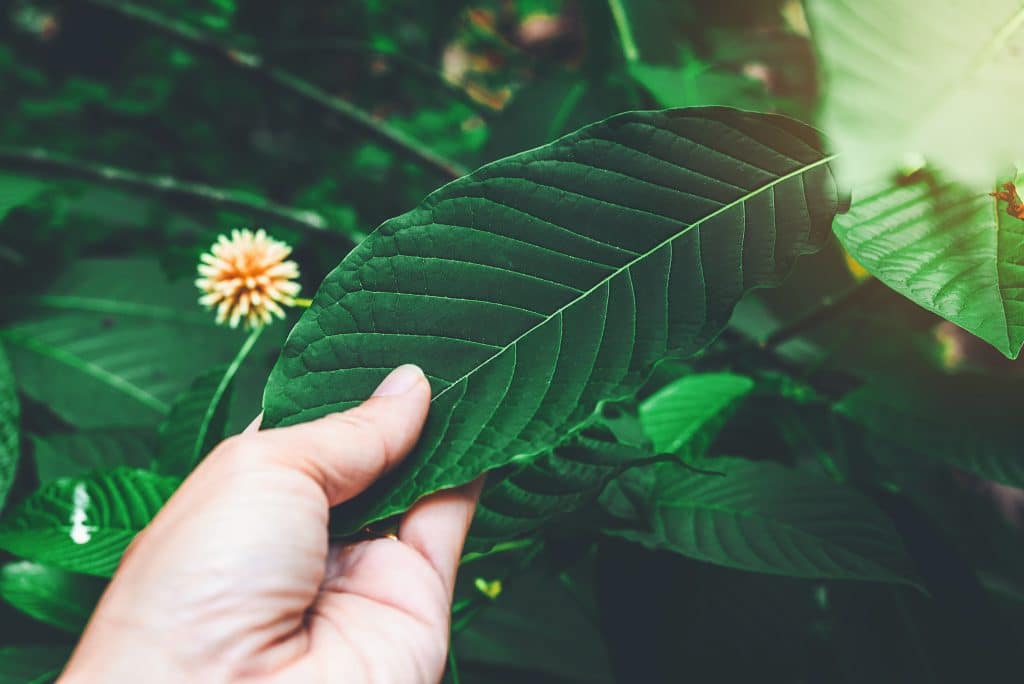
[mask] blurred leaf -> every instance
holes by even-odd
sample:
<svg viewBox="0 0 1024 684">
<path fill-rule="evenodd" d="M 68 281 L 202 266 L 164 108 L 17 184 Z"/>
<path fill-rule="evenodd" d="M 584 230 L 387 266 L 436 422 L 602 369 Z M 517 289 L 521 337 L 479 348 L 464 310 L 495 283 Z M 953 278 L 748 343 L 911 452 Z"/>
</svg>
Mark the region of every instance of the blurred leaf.
<svg viewBox="0 0 1024 684">
<path fill-rule="evenodd" d="M 118 468 L 111 470 L 94 472 L 86 476 L 62 478 L 46 485 L 7 513 L 0 522 L 0 547 L 18 556 L 74 572 L 107 577 L 114 572 L 125 549 L 136 534 L 146 526 L 178 486 L 180 479 L 128 468 Z"/>
<path fill-rule="evenodd" d="M 615 528 L 607 532 L 650 548 L 669 550 L 704 561 L 745 570 L 796 577 L 854 579 L 916 584 L 915 571 L 898 533 L 886 516 L 866 496 L 825 478 L 769 462 L 755 462 L 732 458 L 713 458 L 701 464 L 726 473 L 722 476 L 698 474 L 670 462 L 631 470 L 611 483 L 601 498 L 609 512 L 620 517 L 643 516 L 643 529 Z"/>
<path fill-rule="evenodd" d="M 954 0 L 933 0 L 924 8 L 918 3 L 887 0 L 807 0 L 806 10 L 828 88 L 819 120 L 842 154 L 838 168 L 856 182 L 887 179 L 913 157 L 935 163 L 943 173 L 982 190 L 1001 169 L 1024 157 L 1024 146 L 1007 114 L 1017 109 L 1023 63 L 1017 47 L 1021 41 L 1024 13 L 1018 0 L 980 0 L 967 4 Z"/>
<path fill-rule="evenodd" d="M 63 646 L 0 646 L 0 684 L 48 684 L 56 680 L 63 669 L 71 653 L 71 648 Z"/>
<path fill-rule="evenodd" d="M 707 373 L 683 377 L 658 391 L 640 404 L 639 416 L 642 427 L 652 443 L 655 452 L 679 454 L 684 460 L 702 456 L 716 435 L 721 429 L 740 401 L 754 389 L 755 383 L 748 377 L 727 373 Z"/>
<path fill-rule="evenodd" d="M 888 187 L 855 199 L 852 210 L 835 221 L 834 231 L 850 254 L 871 273 L 894 290 L 992 344 L 1008 358 L 1016 358 L 1024 341 L 1024 221 L 1007 214 L 995 198 L 968 192 L 950 185 L 935 189 L 923 182 L 907 187 Z"/>
<path fill-rule="evenodd" d="M 534 672 L 558 676 L 571 683 L 611 683 L 610 670 L 600 632 L 588 619 L 569 591 L 554 578 L 536 570 L 504 583 L 503 593 L 485 605 L 464 630 L 454 636 L 453 647 L 460 664 L 476 663 L 517 668 L 521 677 L 517 681 L 534 681 Z M 462 574 L 473 575 L 475 564 L 464 567 Z"/>
<path fill-rule="evenodd" d="M 91 471 L 109 469 L 119 466 L 148 469 L 156 453 L 156 439 L 152 430 L 146 429 L 108 427 L 69 433 L 55 433 L 43 435 L 29 435 L 33 446 L 37 474 L 40 483 L 46 484 L 63 477 L 83 475 Z"/>
<path fill-rule="evenodd" d="M 105 586 L 105 582 L 96 578 L 72 573 L 29 561 L 9 562 L 0 569 L 0 598 L 16 608 L 37 620 L 74 634 L 79 634 L 84 628 Z"/>
<path fill-rule="evenodd" d="M 154 261 L 129 259 L 111 260 L 86 259 L 75 264 L 41 295 L 21 298 L 16 304 L 27 308 L 22 318 L 0 330 L 0 337 L 6 342 L 20 387 L 30 397 L 45 404 L 67 421 L 85 428 L 115 425 L 155 425 L 169 410 L 172 399 L 186 388 L 200 370 L 231 358 L 241 341 L 237 332 L 215 326 L 213 319 L 199 308 L 194 287 L 189 282 L 167 283 Z"/>
<path fill-rule="evenodd" d="M 551 144 L 486 166 L 430 195 L 419 207 L 382 225 L 331 273 L 292 332 L 264 392 L 265 424 L 271 427 L 312 419 L 362 402 L 390 368 L 413 361 L 423 368 L 434 387 L 431 414 L 416 451 L 334 519 L 334 533 L 347 533 L 402 510 L 427 493 L 469 482 L 484 471 L 549 451 L 586 425 L 600 401 L 632 395 L 662 357 L 694 355 L 719 333 L 744 291 L 778 283 L 799 255 L 813 251 L 824 238 L 841 201 L 813 131 L 789 119 L 718 108 L 627 113 L 593 125 Z"/>
<path fill-rule="evenodd" d="M 0 222 L 13 209 L 30 201 L 39 195 L 48 187 L 48 183 L 36 178 L 0 173 Z"/>
<path fill-rule="evenodd" d="M 943 376 L 939 374 L 908 373 L 870 382 L 844 396 L 835 408 L 842 414 L 862 426 L 870 433 L 912 451 L 919 458 L 934 459 L 994 481 L 1019 487 L 1024 486 L 1024 461 L 1021 457 L 1020 414 L 1018 408 L 1024 388 L 1024 382 L 976 375 Z"/>
<path fill-rule="evenodd" d="M 0 511 L 2 511 L 15 476 L 20 455 L 20 407 L 14 378 L 2 344 L 0 344 Z"/>
<path fill-rule="evenodd" d="M 169 414 L 159 428 L 160 445 L 157 459 L 153 467 L 156 472 L 184 477 L 224 438 L 235 376 L 244 361 L 259 339 L 264 328 L 257 328 L 245 339 L 231 363 L 226 366 L 215 368 L 196 379 L 188 391 L 176 399 Z"/>
<path fill-rule="evenodd" d="M 669 66 L 658 66 L 641 63 L 629 64 L 629 72 L 655 99 L 662 107 L 683 107 L 721 105 L 750 110 L 769 109 L 769 103 L 763 84 L 751 78 L 719 68 L 704 62 L 690 54 L 681 67 Z"/>
</svg>

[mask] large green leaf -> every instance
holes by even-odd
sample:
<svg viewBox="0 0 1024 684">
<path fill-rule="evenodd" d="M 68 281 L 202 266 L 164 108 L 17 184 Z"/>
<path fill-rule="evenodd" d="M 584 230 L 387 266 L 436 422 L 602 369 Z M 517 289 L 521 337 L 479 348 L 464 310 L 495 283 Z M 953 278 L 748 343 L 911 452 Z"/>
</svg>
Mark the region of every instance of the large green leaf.
<svg viewBox="0 0 1024 684">
<path fill-rule="evenodd" d="M 151 465 L 156 449 L 156 440 L 152 430 L 132 428 L 99 428 L 85 431 L 30 436 L 39 481 L 45 484 L 63 477 L 83 475 L 94 470 L 110 469 L 119 466 L 147 469 Z"/>
<path fill-rule="evenodd" d="M 154 260 L 81 260 L 58 278 L 42 296 L 20 298 L 11 305 L 22 308 L 16 322 L 0 330 L 0 337 L 5 341 L 22 391 L 80 427 L 104 427 L 110 425 L 155 425 L 168 412 L 172 399 L 187 388 L 199 371 L 231 359 L 242 340 L 237 333 L 218 327 L 196 302 L 196 290 L 190 282 L 169 283 Z"/>
<path fill-rule="evenodd" d="M 100 576 L 110 576 L 116 568 L 123 552 L 134 536 L 146 526 L 177 487 L 180 479 L 157 475 L 148 471 L 120 468 L 112 470 L 97 472 L 84 476 L 63 478 L 44 486 L 8 513 L 0 523 L 0 547 L 20 557 L 70 571 Z"/>
<path fill-rule="evenodd" d="M 40 621 L 77 635 L 83 630 L 105 586 L 104 582 L 96 578 L 72 573 L 29 561 L 19 561 L 9 563 L 0 568 L 0 598 L 30 616 Z"/>
<path fill-rule="evenodd" d="M 957 0 L 934 0 L 924 4 L 907 0 L 806 0 L 805 5 L 827 86 L 820 121 L 841 152 L 840 169 L 857 181 L 889 177 L 901 164 L 918 157 L 935 163 L 948 175 L 985 186 L 1004 166 L 1024 157 L 1024 143 L 1014 130 L 1013 113 L 1017 108 L 1024 64 L 1017 49 L 1024 26 L 1024 8 L 1018 0 L 976 0 L 968 4 Z"/>
<path fill-rule="evenodd" d="M 708 373 L 685 377 L 667 386 L 644 401 L 640 407 L 640 421 L 654 450 L 582 437 L 515 469 L 499 479 L 492 477 L 479 503 L 466 548 L 476 552 L 486 551 L 503 540 L 535 531 L 548 521 L 576 510 L 597 497 L 608 483 L 628 468 L 663 458 L 659 454 L 675 454 L 685 459 L 701 457 L 742 399 L 755 387 L 753 381 L 747 377 L 724 373 Z"/>
<path fill-rule="evenodd" d="M 540 148 L 492 163 L 430 195 L 417 209 L 383 224 L 329 275 L 289 338 L 264 394 L 267 426 L 296 423 L 350 407 L 366 398 L 388 370 L 405 361 L 420 364 L 433 385 L 434 397 L 425 433 L 413 455 L 356 502 L 345 507 L 335 529 L 345 532 L 402 510 L 426 493 L 470 481 L 481 472 L 548 451 L 584 426 L 600 401 L 628 396 L 638 388 L 659 358 L 694 354 L 717 335 L 745 290 L 777 283 L 801 253 L 812 251 L 824 238 L 841 201 L 813 130 L 789 119 L 719 108 L 620 114 Z"/>
<path fill-rule="evenodd" d="M 1024 341 L 1024 221 L 1009 215 L 995 198 L 986 195 L 969 193 L 953 185 L 934 187 L 924 182 L 905 187 L 888 188 L 855 199 L 851 212 L 836 221 L 834 231 L 850 254 L 877 278 L 901 294 L 992 344 L 1009 358 L 1016 358 Z"/>
<path fill-rule="evenodd" d="M 0 510 L 2 510 L 15 475 L 20 454 L 20 407 L 14 377 L 2 345 L 0 345 Z"/>
<path fill-rule="evenodd" d="M 991 480 L 1024 488 L 1024 460 L 1021 450 L 1019 411 L 1022 382 L 975 375 L 946 376 L 914 373 L 868 383 L 844 396 L 835 409 L 862 426 L 870 433 L 911 452 L 914 457 L 941 461 Z"/>
<path fill-rule="evenodd" d="M 612 514 L 635 523 L 639 518 L 645 529 L 617 528 L 609 532 L 654 549 L 664 549 L 720 565 L 752 571 L 808 578 L 839 578 L 914 583 L 913 565 L 893 524 L 868 498 L 831 480 L 770 462 L 755 462 L 732 458 L 707 459 L 707 466 L 726 473 L 721 477 L 691 472 L 673 463 L 664 463 L 632 470 L 609 485 L 601 499 Z"/>
<path fill-rule="evenodd" d="M 712 440 L 743 398 L 755 388 L 755 382 L 747 377 L 729 373 L 708 373 L 683 377 L 663 388 L 639 404 L 639 418 L 644 431 L 651 441 L 655 452 L 674 453 L 686 458 L 702 456 Z"/>
<path fill-rule="evenodd" d="M 7 646 L 0 648 L 0 684 L 48 684 L 56 680 L 69 658 L 71 649 L 63 646 Z"/>
</svg>

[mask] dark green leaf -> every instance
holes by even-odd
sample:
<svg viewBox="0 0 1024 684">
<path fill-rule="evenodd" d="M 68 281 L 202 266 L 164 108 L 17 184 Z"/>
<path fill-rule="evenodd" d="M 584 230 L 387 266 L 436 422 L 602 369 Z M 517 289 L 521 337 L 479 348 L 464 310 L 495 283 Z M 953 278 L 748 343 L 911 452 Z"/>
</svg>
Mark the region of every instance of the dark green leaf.
<svg viewBox="0 0 1024 684">
<path fill-rule="evenodd" d="M 913 584 L 915 574 L 900 537 L 890 520 L 866 497 L 831 480 L 769 462 L 755 462 L 731 458 L 713 458 L 702 464 L 725 473 L 724 477 L 694 473 L 669 462 L 632 470 L 611 484 L 601 497 L 608 510 L 617 516 L 642 516 L 643 529 L 615 528 L 611 533 L 655 549 L 665 549 L 712 563 L 752 571 L 798 577 L 872 580 Z"/>
<path fill-rule="evenodd" d="M 907 187 L 889 188 L 855 199 L 851 212 L 836 221 L 835 232 L 851 255 L 867 270 L 894 290 L 992 344 L 1008 358 L 1017 358 L 1024 339 L 1024 221 L 1009 215 L 995 198 L 980 194 L 972 194 L 953 186 L 934 188 L 924 182 Z"/>
<path fill-rule="evenodd" d="M 199 307 L 195 288 L 190 282 L 168 283 L 154 260 L 81 260 L 60 277 L 44 295 L 17 300 L 26 309 L 21 319 L 0 331 L 23 391 L 72 423 L 85 428 L 115 425 L 155 425 L 169 410 L 171 400 L 187 387 L 200 369 L 231 359 L 242 339 L 236 332 L 216 327 L 211 317 Z"/>
<path fill-rule="evenodd" d="M 327 277 L 310 308 L 294 328 L 264 393 L 266 425 L 292 424 L 353 406 L 367 396 L 388 370 L 405 361 L 420 364 L 435 389 L 431 415 L 417 450 L 356 503 L 347 506 L 335 529 L 342 533 L 400 511 L 428 492 L 468 482 L 484 471 L 552 449 L 588 423 L 599 401 L 631 395 L 661 357 L 693 355 L 718 334 L 744 291 L 778 282 L 800 254 L 811 251 L 822 241 L 841 202 L 813 130 L 782 117 L 711 108 L 622 114 L 543 147 L 490 164 L 430 195 L 417 209 L 383 224 Z"/>
<path fill-rule="evenodd" d="M 995 481 L 1019 487 L 1024 486 L 1024 461 L 1021 457 L 1021 439 L 1019 425 L 1021 382 L 974 375 L 944 376 L 933 374 L 910 374 L 866 384 L 843 397 L 835 407 L 837 411 L 864 427 L 868 432 L 912 452 L 916 458 L 935 459 Z"/>
<path fill-rule="evenodd" d="M 13 209 L 30 201 L 44 191 L 47 186 L 46 182 L 32 177 L 0 173 L 0 222 Z"/>
<path fill-rule="evenodd" d="M 31 435 L 38 479 L 45 484 L 62 477 L 83 475 L 94 470 L 100 470 L 123 466 L 145 469 L 149 468 L 156 452 L 156 440 L 152 430 L 127 428 L 101 428 L 92 430 L 69 433 L 56 433 L 45 435 Z"/>
<path fill-rule="evenodd" d="M 62 478 L 44 486 L 8 513 L 0 524 L 0 547 L 18 556 L 74 572 L 109 577 L 116 568 L 123 552 L 134 536 L 146 526 L 181 482 L 176 478 L 161 476 L 147 471 L 119 468 L 78 477 Z"/>
<path fill-rule="evenodd" d="M 69 658 L 71 649 L 63 646 L 0 646 L 0 684 L 48 684 L 56 680 Z"/>
<path fill-rule="evenodd" d="M 0 345 L 0 512 L 2 510 L 15 476 L 20 454 L 20 409 L 15 380 L 6 356 L 3 345 Z"/>
<path fill-rule="evenodd" d="M 256 328 L 246 339 L 229 365 L 216 368 L 198 377 L 190 388 L 173 403 L 170 413 L 159 428 L 160 445 L 155 471 L 184 477 L 224 438 L 233 384 L 237 372 L 259 338 L 263 328 Z"/>
<path fill-rule="evenodd" d="M 0 570 L 0 598 L 16 608 L 37 620 L 78 635 L 84 628 L 106 584 L 97 578 L 79 575 L 29 561 L 18 561 L 4 565 Z"/>
</svg>

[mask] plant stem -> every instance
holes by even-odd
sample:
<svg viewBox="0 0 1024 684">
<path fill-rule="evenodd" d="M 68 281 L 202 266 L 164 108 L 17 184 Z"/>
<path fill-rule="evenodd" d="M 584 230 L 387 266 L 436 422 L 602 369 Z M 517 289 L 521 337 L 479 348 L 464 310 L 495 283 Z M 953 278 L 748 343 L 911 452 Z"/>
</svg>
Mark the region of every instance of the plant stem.
<svg viewBox="0 0 1024 684">
<path fill-rule="evenodd" d="M 880 283 L 876 279 L 869 277 L 854 284 L 836 295 L 825 297 L 821 303 L 793 321 L 781 327 L 762 341 L 757 343 L 761 348 L 773 349 L 794 338 L 818 326 L 823 322 L 844 311 L 875 289 Z"/>
<path fill-rule="evenodd" d="M 0 167 L 51 177 L 55 176 L 79 179 L 141 192 L 166 198 L 190 201 L 247 214 L 257 218 L 319 233 L 348 237 L 337 231 L 331 230 L 326 219 L 318 213 L 310 210 L 300 210 L 266 201 L 254 195 L 192 182 L 181 181 L 169 176 L 153 176 L 126 169 L 68 158 L 39 148 L 0 147 Z"/>
<path fill-rule="evenodd" d="M 196 53 L 212 58 L 241 73 L 261 78 L 279 89 L 315 105 L 326 112 L 340 117 L 386 147 L 450 179 L 458 178 L 468 172 L 460 165 L 442 157 L 417 140 L 375 118 L 367 112 L 339 97 L 334 96 L 319 87 L 267 62 L 261 55 L 223 45 L 207 32 L 144 7 L 120 0 L 84 0 L 89 4 L 106 10 L 151 29 L 187 47 Z"/>
<path fill-rule="evenodd" d="M 632 30 L 626 10 L 621 0 L 608 0 L 609 8 L 613 17 L 616 28 L 619 35 L 623 55 L 627 63 L 633 63 L 639 61 L 639 51 Z"/>
<path fill-rule="evenodd" d="M 456 659 L 455 657 L 453 645 L 450 640 L 448 652 L 448 662 L 449 666 L 448 670 L 451 684 L 460 684 L 460 678 Z"/>
</svg>

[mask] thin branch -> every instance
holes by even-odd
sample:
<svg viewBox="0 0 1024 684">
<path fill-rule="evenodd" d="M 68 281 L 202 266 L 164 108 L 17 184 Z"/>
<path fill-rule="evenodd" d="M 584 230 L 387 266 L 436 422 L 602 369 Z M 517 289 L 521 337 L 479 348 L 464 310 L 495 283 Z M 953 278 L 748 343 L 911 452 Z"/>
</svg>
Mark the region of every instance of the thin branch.
<svg viewBox="0 0 1024 684">
<path fill-rule="evenodd" d="M 39 148 L 0 147 L 0 168 L 8 169 L 51 177 L 73 178 L 145 193 L 166 198 L 190 201 L 247 214 L 261 219 L 321 234 L 334 235 L 349 240 L 349 236 L 330 228 L 326 219 L 318 213 L 310 210 L 300 210 L 266 201 L 254 195 L 192 182 L 181 181 L 169 176 L 148 175 L 126 169 L 68 158 Z"/>
<path fill-rule="evenodd" d="M 270 46 L 268 51 L 276 54 L 302 52 L 337 52 L 382 58 L 389 61 L 395 66 L 436 86 L 449 93 L 455 98 L 481 116 L 486 118 L 494 115 L 496 111 L 493 107 L 474 98 L 467 89 L 445 77 L 443 73 L 429 66 L 422 61 L 396 50 L 378 47 L 367 41 L 341 38 L 318 40 L 283 41 Z"/>
<path fill-rule="evenodd" d="M 119 0 L 84 0 L 89 4 L 108 11 L 153 30 L 189 48 L 196 53 L 212 58 L 241 73 L 260 78 L 280 89 L 317 106 L 324 111 L 342 118 L 384 146 L 451 179 L 465 175 L 468 171 L 460 165 L 437 154 L 421 142 L 375 118 L 369 113 L 341 98 L 331 94 L 319 87 L 267 62 L 261 55 L 221 44 L 214 36 L 188 24 L 163 15 L 150 9 Z"/>
<path fill-rule="evenodd" d="M 874 278 L 869 277 L 854 284 L 836 295 L 827 297 L 822 300 L 820 305 L 813 308 L 795 320 L 781 327 L 757 345 L 766 349 L 773 349 L 804 333 L 817 327 L 822 323 L 846 310 L 876 289 L 881 283 Z"/>
</svg>

